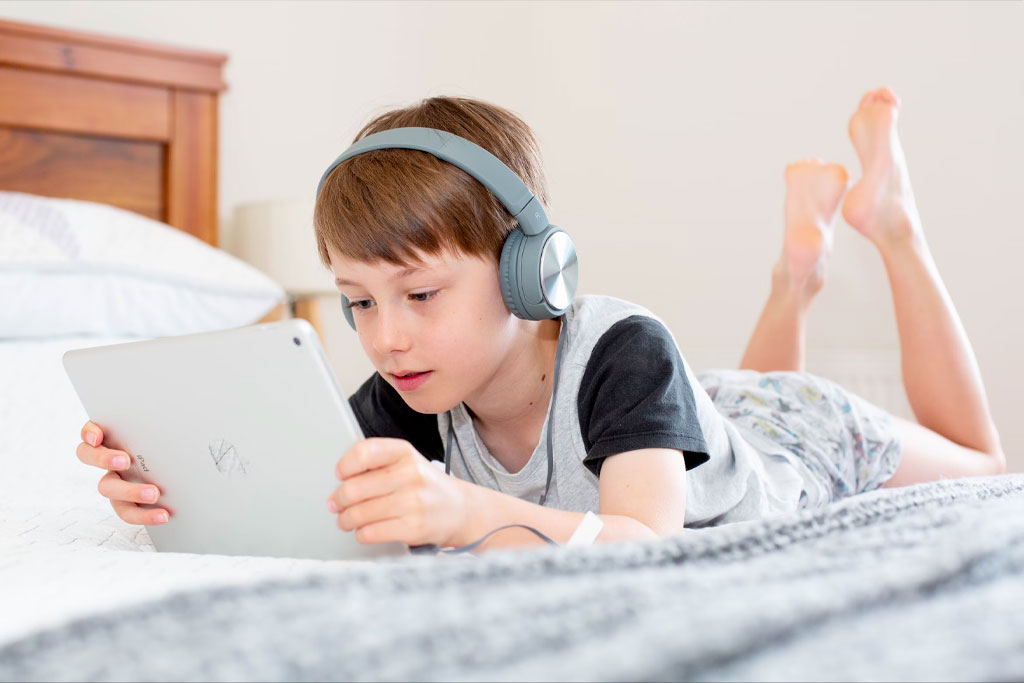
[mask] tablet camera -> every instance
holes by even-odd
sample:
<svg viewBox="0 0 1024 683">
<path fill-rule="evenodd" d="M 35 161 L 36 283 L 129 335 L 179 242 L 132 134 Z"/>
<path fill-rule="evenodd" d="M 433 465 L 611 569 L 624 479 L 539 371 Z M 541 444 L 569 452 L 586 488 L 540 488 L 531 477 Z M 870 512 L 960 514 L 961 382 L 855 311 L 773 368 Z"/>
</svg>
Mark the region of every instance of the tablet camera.
<svg viewBox="0 0 1024 683">
<path fill-rule="evenodd" d="M 296 346 L 302 345 L 301 344 L 301 342 L 299 338 L 297 337 L 293 337 L 293 341 Z"/>
</svg>

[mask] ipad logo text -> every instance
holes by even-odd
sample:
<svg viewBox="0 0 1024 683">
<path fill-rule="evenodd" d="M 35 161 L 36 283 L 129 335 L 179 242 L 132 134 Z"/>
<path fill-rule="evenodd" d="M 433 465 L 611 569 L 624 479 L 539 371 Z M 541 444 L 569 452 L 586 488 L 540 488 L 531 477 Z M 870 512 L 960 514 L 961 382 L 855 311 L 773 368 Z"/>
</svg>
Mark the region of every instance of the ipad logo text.
<svg viewBox="0 0 1024 683">
<path fill-rule="evenodd" d="M 222 474 L 230 476 L 247 475 L 250 462 L 240 457 L 234 445 L 225 439 L 215 439 L 209 445 L 209 452 L 216 467 Z"/>
<path fill-rule="evenodd" d="M 136 458 L 140 467 L 144 471 L 148 472 L 149 470 L 148 466 L 146 465 L 145 458 L 141 455 L 136 454 Z"/>
</svg>

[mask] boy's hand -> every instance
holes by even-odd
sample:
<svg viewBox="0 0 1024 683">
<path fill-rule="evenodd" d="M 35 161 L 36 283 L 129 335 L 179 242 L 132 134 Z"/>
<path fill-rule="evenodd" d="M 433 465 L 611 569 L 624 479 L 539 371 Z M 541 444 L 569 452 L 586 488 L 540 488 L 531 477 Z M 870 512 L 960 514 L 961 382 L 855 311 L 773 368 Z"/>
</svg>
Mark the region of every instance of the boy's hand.
<svg viewBox="0 0 1024 683">
<path fill-rule="evenodd" d="M 104 434 L 101 428 L 89 420 L 83 427 L 81 433 L 82 441 L 76 449 L 76 455 L 83 463 L 108 470 L 100 480 L 98 486 L 99 493 L 110 500 L 112 507 L 117 516 L 129 524 L 148 525 L 157 525 L 165 523 L 169 516 L 169 511 L 164 508 L 143 509 L 140 504 L 155 503 L 159 497 L 160 491 L 156 485 L 135 483 L 123 480 L 117 472 L 130 469 L 131 457 L 126 451 L 107 448 L 102 445 Z"/>
<path fill-rule="evenodd" d="M 336 467 L 336 476 L 343 482 L 328 498 L 328 509 L 337 514 L 337 525 L 345 531 L 355 530 L 355 540 L 365 544 L 399 541 L 411 545 L 436 544 L 448 547 L 464 525 L 467 515 L 466 497 L 461 482 L 434 466 L 407 441 L 402 439 L 374 437 L 357 442 L 339 461 Z"/>
</svg>

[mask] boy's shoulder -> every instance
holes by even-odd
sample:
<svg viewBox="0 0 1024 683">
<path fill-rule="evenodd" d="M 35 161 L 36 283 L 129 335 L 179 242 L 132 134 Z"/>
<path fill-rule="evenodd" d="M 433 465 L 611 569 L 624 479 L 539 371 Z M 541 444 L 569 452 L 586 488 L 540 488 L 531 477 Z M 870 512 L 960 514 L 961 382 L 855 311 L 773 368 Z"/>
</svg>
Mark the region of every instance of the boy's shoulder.
<svg viewBox="0 0 1024 683">
<path fill-rule="evenodd" d="M 566 315 L 571 319 L 583 315 L 595 320 L 606 318 L 621 318 L 633 315 L 640 315 L 660 320 L 658 316 L 647 308 L 639 304 L 617 297 L 599 294 L 578 295 Z"/>
<path fill-rule="evenodd" d="M 683 451 L 687 471 L 710 459 L 702 431 L 691 372 L 672 334 L 662 320 L 646 307 L 616 297 L 589 295 L 577 298 L 570 330 L 576 334 L 578 344 L 573 348 L 575 396 L 570 399 L 575 405 L 584 450 L 587 454 L 583 463 L 598 477 L 604 458 L 621 452 L 651 448 L 668 448 Z"/>
<path fill-rule="evenodd" d="M 577 344 L 592 347 L 602 340 L 607 342 L 609 337 L 641 329 L 668 339 L 675 346 L 674 338 L 661 318 L 644 306 L 617 297 L 595 294 L 577 296 L 566 316 L 570 334 L 575 335 Z"/>
</svg>

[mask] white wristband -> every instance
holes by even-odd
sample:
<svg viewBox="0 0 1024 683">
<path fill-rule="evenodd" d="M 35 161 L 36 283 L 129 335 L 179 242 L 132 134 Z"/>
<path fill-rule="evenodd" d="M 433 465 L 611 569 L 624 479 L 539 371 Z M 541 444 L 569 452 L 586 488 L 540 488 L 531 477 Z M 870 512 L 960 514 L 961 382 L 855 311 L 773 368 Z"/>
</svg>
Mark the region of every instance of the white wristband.
<svg viewBox="0 0 1024 683">
<path fill-rule="evenodd" d="M 603 527 L 603 521 L 596 515 L 592 512 L 588 511 L 568 541 L 565 547 L 582 547 L 592 545 L 594 541 L 599 534 Z"/>
</svg>

